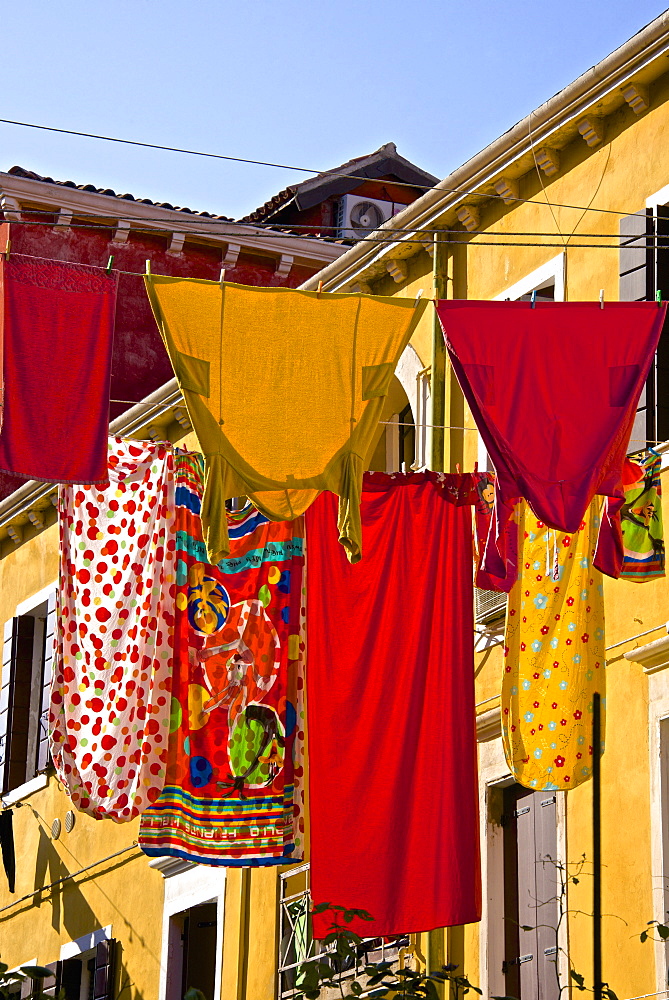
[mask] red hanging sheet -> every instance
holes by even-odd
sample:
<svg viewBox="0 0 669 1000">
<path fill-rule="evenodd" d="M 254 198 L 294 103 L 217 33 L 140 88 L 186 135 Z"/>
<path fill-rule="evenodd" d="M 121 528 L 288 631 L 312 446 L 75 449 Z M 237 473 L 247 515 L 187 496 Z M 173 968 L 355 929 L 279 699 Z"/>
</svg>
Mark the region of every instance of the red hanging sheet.
<svg viewBox="0 0 669 1000">
<path fill-rule="evenodd" d="M 664 324 L 666 306 L 648 302 L 610 303 L 602 309 L 598 303 L 522 302 L 439 300 L 436 305 L 450 359 L 497 474 L 495 510 L 483 568 L 495 577 L 507 578 L 504 534 L 515 503 L 524 496 L 537 517 L 553 529 L 575 534 L 595 493 L 607 498 L 594 564 L 603 572 L 616 578 L 622 570 L 623 550 L 619 512 L 624 502 L 622 472 L 639 398 Z"/>
<path fill-rule="evenodd" d="M 325 902 L 370 911 L 374 922 L 355 920 L 348 927 L 365 936 L 387 936 L 479 921 L 481 900 L 473 653 L 472 516 L 469 505 L 476 501 L 478 476 L 429 473 L 390 476 L 376 473 L 365 475 L 361 506 L 364 558 L 351 566 L 336 538 L 337 497 L 324 492 L 307 512 L 307 662 L 312 900 L 317 904 Z M 322 938 L 327 932 L 330 916 L 314 914 L 314 935 Z"/>
<path fill-rule="evenodd" d="M 0 440 L 0 470 L 25 478 L 66 483 L 106 483 L 110 370 L 117 283 L 117 277 L 83 265 L 12 255 L 8 261 L 0 257 L 1 309 L 4 343 L 4 402 Z"/>
</svg>

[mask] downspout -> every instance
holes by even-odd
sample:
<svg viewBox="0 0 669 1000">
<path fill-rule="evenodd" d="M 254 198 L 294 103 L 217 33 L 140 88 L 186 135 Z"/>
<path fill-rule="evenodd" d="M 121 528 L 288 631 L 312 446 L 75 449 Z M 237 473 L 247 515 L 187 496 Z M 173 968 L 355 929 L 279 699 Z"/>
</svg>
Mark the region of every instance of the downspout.
<svg viewBox="0 0 669 1000">
<path fill-rule="evenodd" d="M 446 366 L 444 338 L 435 307 L 433 315 L 430 386 L 431 415 L 429 467 L 434 471 L 444 471 L 444 450 L 445 434 L 442 428 L 445 423 L 445 378 Z M 436 233 L 433 238 L 433 284 L 435 300 L 445 297 L 446 278 L 443 266 L 443 243 Z"/>
</svg>

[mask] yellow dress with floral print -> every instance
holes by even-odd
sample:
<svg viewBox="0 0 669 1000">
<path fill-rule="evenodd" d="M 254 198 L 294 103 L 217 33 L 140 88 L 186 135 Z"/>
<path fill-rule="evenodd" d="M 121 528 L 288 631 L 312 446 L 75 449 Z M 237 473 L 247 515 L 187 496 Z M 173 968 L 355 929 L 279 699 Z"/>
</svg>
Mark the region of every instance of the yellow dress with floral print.
<svg viewBox="0 0 669 1000">
<path fill-rule="evenodd" d="M 518 509 L 519 533 L 519 577 L 509 595 L 505 641 L 505 666 L 502 689 L 502 728 L 506 760 L 516 781 L 527 787 L 539 790 L 570 789 L 590 778 L 592 763 L 592 709 L 594 692 L 599 692 L 605 707 L 605 637 L 602 575 L 592 564 L 599 524 L 599 499 L 594 499 L 577 533 L 571 535 L 553 530 L 537 519 L 524 500 Z"/>
</svg>

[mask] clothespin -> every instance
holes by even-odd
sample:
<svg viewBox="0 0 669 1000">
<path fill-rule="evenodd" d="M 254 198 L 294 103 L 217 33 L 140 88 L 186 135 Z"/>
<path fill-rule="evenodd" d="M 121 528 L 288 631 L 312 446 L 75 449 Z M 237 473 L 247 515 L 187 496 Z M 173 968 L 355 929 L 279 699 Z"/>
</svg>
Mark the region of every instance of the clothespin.
<svg viewBox="0 0 669 1000">
<path fill-rule="evenodd" d="M 321 298 L 320 297 L 322 291 L 323 281 L 319 280 L 318 284 L 317 293 L 317 297 Z"/>
<path fill-rule="evenodd" d="M 532 291 L 531 296 L 531 308 L 534 309 L 536 304 L 536 289 Z"/>
<path fill-rule="evenodd" d="M 108 262 L 106 266 L 105 271 L 108 276 L 111 276 L 111 273 L 114 260 L 114 256 L 110 255 Z"/>
<path fill-rule="evenodd" d="M 6 243 L 5 252 L 5 260 L 8 261 L 10 257 L 11 244 L 11 240 L 8 238 Z"/>
<path fill-rule="evenodd" d="M 659 307 L 662 305 L 662 294 L 660 289 L 656 289 L 656 301 Z"/>
<path fill-rule="evenodd" d="M 423 290 L 422 288 L 418 290 L 415 300 L 414 305 L 414 309 L 418 304 L 423 294 Z"/>
<path fill-rule="evenodd" d="M 146 269 L 145 273 L 147 276 L 151 276 L 151 261 L 150 259 L 146 259 Z"/>
<path fill-rule="evenodd" d="M 226 269 L 222 268 L 220 272 L 219 281 L 219 282 L 222 286 L 225 280 Z"/>
<path fill-rule="evenodd" d="M 600 307 L 602 310 L 604 307 L 604 289 L 600 289 L 599 295 L 599 299 Z"/>
</svg>

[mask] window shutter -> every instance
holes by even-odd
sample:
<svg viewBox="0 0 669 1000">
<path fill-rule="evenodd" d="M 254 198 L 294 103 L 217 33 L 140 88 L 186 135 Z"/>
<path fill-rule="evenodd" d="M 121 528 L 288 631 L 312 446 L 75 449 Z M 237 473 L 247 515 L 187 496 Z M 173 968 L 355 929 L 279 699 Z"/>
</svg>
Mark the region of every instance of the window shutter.
<svg viewBox="0 0 669 1000">
<path fill-rule="evenodd" d="M 655 363 L 656 407 L 655 438 L 661 441 L 669 439 L 669 325 L 666 321 L 659 343 Z M 655 257 L 655 288 L 659 290 L 664 300 L 669 299 L 669 206 L 658 206 L 655 227 L 657 247 Z"/>
<path fill-rule="evenodd" d="M 635 214 L 622 218 L 619 223 L 620 239 L 619 268 L 619 301 L 641 301 L 652 300 L 655 296 L 653 239 L 654 233 L 652 214 L 649 208 Z M 645 447 L 647 441 L 657 438 L 655 426 L 655 373 L 652 369 L 639 400 L 628 451 L 633 452 Z"/>
<path fill-rule="evenodd" d="M 669 207 L 658 206 L 656 218 L 650 208 L 620 220 L 619 301 L 653 301 L 659 288 L 664 299 L 669 299 Z M 655 360 L 638 404 L 636 417 L 628 449 L 632 452 L 669 437 L 669 337 L 665 326 L 658 348 Z"/>
<path fill-rule="evenodd" d="M 619 300 L 624 301 L 639 301 L 652 300 L 655 296 L 652 240 L 653 234 L 653 222 L 650 210 L 646 209 L 633 215 L 622 218 L 619 223 L 620 241 L 619 268 Z"/>
<path fill-rule="evenodd" d="M 555 862 L 557 858 L 557 827 L 556 794 L 548 792 L 535 792 L 534 796 L 536 865 L 536 896 L 539 903 L 546 901 L 537 911 L 537 936 L 539 996 L 542 1000 L 557 1000 L 559 996 L 556 963 L 559 957 L 557 949 L 558 891 L 558 874 Z"/>
<path fill-rule="evenodd" d="M 39 989 L 39 981 L 31 979 L 28 979 L 21 982 L 19 997 L 23 1000 L 30 1000 L 35 997 L 36 993 Z"/>
<path fill-rule="evenodd" d="M 60 986 L 64 992 L 65 1000 L 80 1000 L 83 962 L 79 959 L 73 958 L 62 961 L 61 981 Z"/>
<path fill-rule="evenodd" d="M 38 773 L 45 770 L 48 766 L 50 761 L 49 744 L 49 711 L 50 705 L 51 683 L 53 672 L 56 636 L 56 591 L 49 593 L 45 629 L 43 662 L 41 684 L 41 709 L 40 713 L 36 761 L 35 768 Z"/>
<path fill-rule="evenodd" d="M 62 974 L 63 964 L 60 960 L 52 963 L 47 963 L 45 967 L 53 973 L 53 978 L 34 981 L 37 988 L 35 991 L 37 996 L 40 997 L 40 986 L 41 988 L 41 997 L 58 998 L 59 993 L 62 985 Z"/>
<path fill-rule="evenodd" d="M 5 623 L 2 664 L 2 671 L 0 678 L 0 794 L 4 794 L 7 790 L 9 781 L 9 739 L 10 731 L 9 722 L 11 710 L 13 684 L 14 644 L 15 640 L 14 635 L 17 619 L 12 619 Z"/>
<path fill-rule="evenodd" d="M 540 1000 L 559 1000 L 555 962 L 557 958 L 555 930 L 558 918 L 556 867 L 551 862 L 557 858 L 556 797 L 547 792 L 533 792 L 515 785 L 505 790 L 504 882 L 505 886 L 505 992 L 507 996 L 531 997 Z"/>
<path fill-rule="evenodd" d="M 28 616 L 22 616 L 11 620 L 5 624 L 0 700 L 0 733 L 2 760 L 0 767 L 1 779 L 0 794 L 4 794 L 26 781 L 26 760 L 29 730 L 30 697 L 34 619 Z"/>
<path fill-rule="evenodd" d="M 100 942 L 96 947 L 94 977 L 93 1000 L 114 1000 L 114 962 L 117 942 L 113 939 Z"/>
<path fill-rule="evenodd" d="M 517 960 L 520 967 L 520 997 L 531 997 L 536 995 L 538 957 L 536 924 L 541 921 L 537 907 L 536 882 L 536 854 L 534 828 L 534 794 L 530 792 L 516 801 L 516 838 L 518 881 L 518 903 L 519 951 Z M 523 930 L 523 926 L 528 926 L 531 930 Z"/>
</svg>

